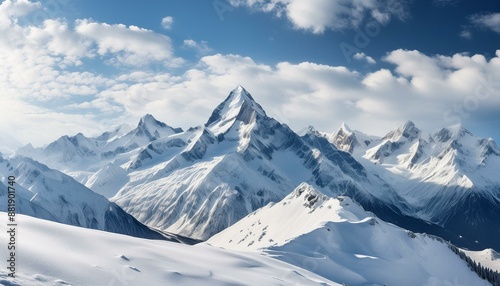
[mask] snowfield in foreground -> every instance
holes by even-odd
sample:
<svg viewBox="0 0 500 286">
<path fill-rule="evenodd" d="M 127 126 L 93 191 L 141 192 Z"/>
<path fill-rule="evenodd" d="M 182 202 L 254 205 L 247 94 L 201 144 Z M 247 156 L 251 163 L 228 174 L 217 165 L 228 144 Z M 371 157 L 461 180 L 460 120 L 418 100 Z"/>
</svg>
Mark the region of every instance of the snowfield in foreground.
<svg viewBox="0 0 500 286">
<path fill-rule="evenodd" d="M 453 253 L 447 245 L 439 240 L 425 235 L 415 234 L 383 221 L 364 211 L 362 207 L 347 197 L 332 198 L 323 194 L 310 185 L 303 183 L 281 201 L 259 209 L 210 239 L 205 243 L 234 250 L 259 251 L 286 262 L 299 266 L 333 281 L 350 285 L 491 285 L 469 269 L 466 262 Z"/>
<path fill-rule="evenodd" d="M 240 253 L 203 245 L 190 246 L 176 243 L 143 239 L 61 224 L 22 215 L 15 216 L 18 224 L 16 257 L 17 261 L 16 279 L 9 278 L 5 267 L 0 268 L 0 285 L 45 285 L 101 285 L 105 286 L 122 285 L 298 285 L 338 285 L 307 271 L 266 256 L 254 253 Z M 0 258 L 4 263 L 8 259 L 6 245 L 7 238 L 5 230 L 0 236 L 0 241 L 5 243 L 5 249 L 0 252 Z M 7 222 L 7 214 L 0 211 L 0 223 L 5 226 Z"/>
</svg>

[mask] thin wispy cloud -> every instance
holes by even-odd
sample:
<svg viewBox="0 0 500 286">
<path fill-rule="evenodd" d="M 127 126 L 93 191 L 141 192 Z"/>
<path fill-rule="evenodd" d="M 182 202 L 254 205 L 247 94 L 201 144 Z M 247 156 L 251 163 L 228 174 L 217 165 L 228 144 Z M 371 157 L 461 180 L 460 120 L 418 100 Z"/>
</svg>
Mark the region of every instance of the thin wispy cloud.
<svg viewBox="0 0 500 286">
<path fill-rule="evenodd" d="M 488 13 L 490 14 L 485 14 L 479 15 L 481 14 L 474 15 L 469 18 L 470 22 L 478 27 L 483 28 L 485 28 L 500 34 L 500 13 Z"/>
<path fill-rule="evenodd" d="M 197 42 L 197 41 L 191 39 L 187 39 L 183 41 L 183 47 L 186 48 L 195 50 L 199 55 L 206 55 L 212 52 L 213 50 L 209 47 L 208 42 L 204 41 Z"/>
<path fill-rule="evenodd" d="M 471 31 L 470 31 L 466 29 L 465 29 L 461 31 L 459 35 L 461 36 L 459 37 L 461 37 L 468 40 L 472 39 L 472 35 Z"/>
</svg>

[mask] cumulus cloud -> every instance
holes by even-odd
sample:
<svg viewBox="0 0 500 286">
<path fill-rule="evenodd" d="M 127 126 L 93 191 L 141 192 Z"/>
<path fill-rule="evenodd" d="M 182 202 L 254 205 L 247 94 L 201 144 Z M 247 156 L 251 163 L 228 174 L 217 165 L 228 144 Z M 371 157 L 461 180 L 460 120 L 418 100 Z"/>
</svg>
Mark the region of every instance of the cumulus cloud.
<svg viewBox="0 0 500 286">
<path fill-rule="evenodd" d="M 345 121 L 354 128 L 376 134 L 383 134 L 400 122 L 410 119 L 415 121 L 420 127 L 430 129 L 465 121 L 471 121 L 500 108 L 500 51 L 493 57 L 463 54 L 430 56 L 416 50 L 393 50 L 382 59 L 387 63 L 386 68 L 367 73 L 361 73 L 343 66 L 334 66 L 309 62 L 296 63 L 282 62 L 272 65 L 257 62 L 252 58 L 234 54 L 205 55 L 195 64 L 180 71 L 148 68 L 142 65 L 146 62 L 171 65 L 176 59 L 171 40 L 167 37 L 139 27 L 102 23 L 83 19 L 70 24 L 61 19 L 46 20 L 40 25 L 21 26 L 16 23 L 12 8 L 5 6 L 0 18 L 10 20 L 0 35 L 0 100 L 5 107 L 0 116 L 0 128 L 24 142 L 46 143 L 62 135 L 83 132 L 88 135 L 94 135 L 121 123 L 134 123 L 146 113 L 151 113 L 168 124 L 185 128 L 205 123 L 211 112 L 238 83 L 245 86 L 270 115 L 298 130 L 310 124 L 321 130 L 332 131 Z M 93 72 L 87 65 L 95 65 L 104 60 L 120 65 L 119 69 L 108 68 L 111 72 L 104 74 Z M 275 4 L 260 9 L 287 12 L 285 2 L 253 1 L 262 4 Z M 203 43 L 188 39 L 183 45 L 194 49 Z M 38 9 L 36 5 L 17 13 L 29 13 L 30 9 Z M 360 54 L 359 58 L 368 62 L 368 55 Z"/>
<path fill-rule="evenodd" d="M 140 27 L 101 23 L 85 19 L 70 23 L 62 19 L 47 19 L 37 22 L 23 20 L 19 17 L 30 19 L 45 9 L 40 3 L 34 3 L 26 0 L 8 1 L 0 3 L 0 101 L 3 107 L 8 107 L 9 112 L 0 113 L 0 126 L 4 132 L 15 134 L 24 142 L 40 143 L 64 134 L 75 132 L 79 129 L 89 131 L 104 130 L 105 126 L 100 127 L 103 118 L 124 118 L 116 114 L 124 109 L 119 104 L 95 96 L 103 91 L 115 88 L 117 84 L 113 74 L 104 75 L 85 68 L 85 64 L 102 65 L 102 62 L 119 66 L 116 72 L 121 73 L 139 68 L 143 70 L 148 69 L 143 65 L 174 66 L 182 64 L 182 59 L 175 57 L 170 38 Z"/>
<path fill-rule="evenodd" d="M 380 135 L 393 128 L 396 122 L 402 122 L 408 119 L 414 120 L 421 128 L 431 129 L 470 120 L 487 111 L 500 108 L 500 50 L 494 58 L 488 59 L 481 55 L 456 54 L 452 56 L 430 56 L 415 50 L 394 50 L 383 59 L 392 67 L 364 74 L 342 66 L 333 66 L 307 62 L 298 63 L 280 62 L 273 66 L 256 62 L 252 58 L 239 55 L 216 54 L 202 57 L 196 65 L 181 74 L 139 70 L 121 74 L 111 79 L 102 77 L 99 82 L 95 74 L 80 75 L 68 73 L 58 81 L 69 89 L 77 83 L 95 87 L 95 96 L 83 102 L 69 104 L 64 111 L 49 111 L 45 108 L 32 106 L 13 101 L 12 105 L 16 107 L 13 112 L 25 110 L 32 114 L 27 118 L 66 131 L 58 135 L 88 130 L 91 135 L 92 125 L 101 124 L 98 129 L 102 130 L 111 125 L 126 122 L 134 124 L 137 119 L 146 113 L 151 113 L 168 124 L 185 128 L 205 123 L 212 111 L 238 83 L 244 85 L 266 110 L 268 114 L 298 130 L 310 124 L 321 130 L 333 131 L 344 121 L 354 128 Z M 77 120 L 82 123 L 62 126 L 59 120 Z M 11 94 L 17 90 L 7 90 L 3 85 L 0 94 Z M 24 141 L 31 141 L 24 137 L 19 137 Z M 43 116 L 44 112 L 48 112 L 50 116 Z M 27 120 L 21 126 L 28 126 Z M 30 136 L 37 132 L 32 130 Z"/>
<path fill-rule="evenodd" d="M 309 1 L 295 0 L 228 0 L 234 7 L 243 6 L 249 7 L 255 10 L 266 12 L 272 12 L 280 17 L 285 16 L 293 24 L 295 28 L 307 30 L 317 34 L 323 33 L 327 29 L 337 30 L 354 28 L 359 26 L 365 19 L 368 15 L 385 25 L 392 18 L 404 19 L 407 15 L 407 9 L 408 1 L 384 0 L 355 0 L 357 1 L 345 0 L 334 1 L 328 0 L 313 0 Z"/>
<path fill-rule="evenodd" d="M 169 16 L 165 16 L 167 17 L 162 18 L 161 25 L 164 29 L 169 30 L 171 29 L 174 22 L 174 21 L 173 17 Z"/>
<path fill-rule="evenodd" d="M 470 22 L 475 25 L 482 28 L 486 28 L 500 34 L 500 13 L 490 13 L 488 14 L 477 14 L 470 17 Z"/>
<path fill-rule="evenodd" d="M 373 58 L 369 56 L 362 52 L 359 52 L 353 55 L 353 57 L 354 59 L 362 61 L 366 61 L 369 64 L 375 64 L 376 62 Z"/>
<path fill-rule="evenodd" d="M 27 0 L 21 0 L 15 1 L 7 0 L 0 3 L 0 29 L 8 27 L 12 24 L 13 20 L 19 17 L 27 14 L 38 9 L 41 7 L 40 3 L 34 3 Z"/>
<path fill-rule="evenodd" d="M 123 64 L 139 66 L 145 63 L 156 62 L 163 62 L 172 64 L 176 64 L 176 60 L 173 55 L 173 49 L 171 39 L 164 35 L 142 28 L 133 25 L 128 27 L 122 24 L 116 24 L 112 25 L 105 23 L 100 23 L 91 21 L 86 20 L 77 20 L 75 30 L 77 34 L 93 41 L 97 46 L 97 52 L 101 57 L 112 53 L 118 62 Z"/>
<path fill-rule="evenodd" d="M 251 58 L 238 55 L 225 55 L 219 54 L 203 57 L 195 67 L 178 76 L 164 75 L 160 78 L 122 86 L 114 91 L 106 91 L 101 94 L 110 102 L 118 102 L 132 118 L 137 118 L 148 112 L 172 125 L 186 127 L 200 124 L 206 121 L 214 107 L 226 97 L 229 91 L 238 84 L 245 86 L 270 115 L 298 130 L 310 124 L 322 130 L 333 131 L 344 121 L 349 123 L 351 127 L 380 135 L 394 127 L 396 122 L 402 122 L 408 119 L 414 120 L 421 128 L 431 130 L 435 128 L 472 120 L 487 110 L 500 108 L 500 51 L 490 60 L 481 55 L 428 56 L 418 51 L 394 50 L 384 58 L 394 69 L 381 69 L 371 73 L 364 74 L 339 66 L 332 66 L 306 62 L 296 64 L 284 62 L 271 66 L 256 62 Z M 145 75 L 140 78 L 150 78 Z"/>
</svg>

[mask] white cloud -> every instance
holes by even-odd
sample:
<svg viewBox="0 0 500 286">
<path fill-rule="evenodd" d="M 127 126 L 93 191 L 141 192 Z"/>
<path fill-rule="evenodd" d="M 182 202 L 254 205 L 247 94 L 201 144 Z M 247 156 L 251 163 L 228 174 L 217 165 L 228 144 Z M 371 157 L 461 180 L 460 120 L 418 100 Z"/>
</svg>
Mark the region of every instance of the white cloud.
<svg viewBox="0 0 500 286">
<path fill-rule="evenodd" d="M 422 128 L 431 129 L 457 123 L 461 120 L 471 120 L 485 109 L 500 109 L 500 56 L 488 60 L 482 55 L 429 56 L 417 51 L 397 50 L 388 54 L 386 61 L 394 65 L 394 71 L 383 69 L 367 74 L 361 74 L 346 68 L 305 62 L 297 64 L 282 62 L 272 66 L 257 63 L 252 58 L 235 55 L 215 55 L 203 57 L 196 67 L 181 75 L 124 86 L 120 89 L 105 93 L 108 100 L 118 102 L 131 117 L 137 118 L 148 112 L 171 125 L 187 127 L 204 123 L 212 111 L 238 83 L 245 86 L 270 115 L 298 130 L 310 124 L 322 130 L 332 131 L 345 121 L 354 128 L 381 135 L 394 127 L 396 123 L 412 119 Z M 477 101 L 477 107 L 471 105 Z"/>
<path fill-rule="evenodd" d="M 280 17 L 285 15 L 297 29 L 301 29 L 308 30 L 314 33 L 319 34 L 328 29 L 337 30 L 354 28 L 359 26 L 365 20 L 366 15 L 370 15 L 376 20 L 385 25 L 392 17 L 403 19 L 407 16 L 407 1 L 401 1 L 391 0 L 387 1 L 377 0 L 341 0 L 337 1 L 325 0 L 312 0 L 308 1 L 298 0 L 231 0 L 228 2 L 235 6 L 246 6 L 259 11 L 268 12 L 273 12 Z"/>
<path fill-rule="evenodd" d="M 361 60 L 365 61 L 369 64 L 376 64 L 376 61 L 371 57 L 362 52 L 359 52 L 355 54 L 354 53 L 353 58 L 357 60 Z"/>
<path fill-rule="evenodd" d="M 19 0 L 15 1 L 7 0 L 0 3 L 0 30 L 11 25 L 13 20 L 19 17 L 27 14 L 38 9 L 41 7 L 40 3 L 34 3 L 27 0 Z"/>
<path fill-rule="evenodd" d="M 102 65 L 102 62 L 113 63 L 120 66 L 114 73 L 133 73 L 136 68 L 147 70 L 144 65 L 175 66 L 183 62 L 175 56 L 170 38 L 152 31 L 133 26 L 113 25 L 86 20 L 78 20 L 74 23 L 69 23 L 63 19 L 47 19 L 39 23 L 22 20 L 18 17 L 30 19 L 45 9 L 38 3 L 34 3 L 24 0 L 18 1 L 5 1 L 0 4 L 0 88 L 0 105 L 8 108 L 8 112 L 0 112 L 0 129 L 14 135 L 24 142 L 45 143 L 62 135 L 80 132 L 97 132 L 106 130 L 103 122 L 111 124 L 123 118 L 123 107 L 116 102 L 97 95 L 121 85 L 114 78 L 114 74 L 103 75 L 86 68 L 85 64 Z M 152 79 L 159 79 L 158 74 L 153 74 Z"/>
<path fill-rule="evenodd" d="M 345 121 L 353 128 L 381 135 L 399 123 L 411 118 L 422 128 L 431 129 L 457 123 L 461 120 L 472 120 L 484 110 L 500 109 L 500 51 L 490 60 L 481 55 L 428 56 L 418 51 L 394 50 L 385 57 L 385 61 L 393 65 L 395 69 L 381 69 L 365 75 L 341 66 L 332 66 L 306 62 L 297 64 L 282 62 L 272 66 L 255 62 L 252 58 L 235 55 L 218 54 L 204 57 L 194 67 L 179 75 L 158 72 L 132 71 L 112 79 L 101 78 L 101 85 L 94 74 L 76 74 L 58 75 L 59 83 L 69 89 L 77 84 L 94 86 L 97 90 L 91 100 L 69 104 L 61 111 L 39 107 L 11 99 L 7 101 L 13 113 L 28 113 L 16 125 L 17 131 L 10 133 L 25 141 L 30 141 L 30 136 L 36 136 L 40 140 L 81 131 L 93 134 L 115 124 L 126 122 L 134 124 L 144 114 L 151 113 L 168 124 L 185 128 L 205 123 L 211 112 L 238 83 L 245 86 L 270 115 L 298 130 L 310 124 L 321 130 L 332 131 Z M 24 131 L 32 120 L 36 120 L 39 129 Z M 2 87 L 0 94 L 12 94 L 16 91 Z M 2 114 L 0 120 L 5 127 L 9 114 Z M 51 126 L 51 132 L 47 133 L 43 126 Z"/>
<path fill-rule="evenodd" d="M 145 64 L 153 62 L 165 62 L 165 64 L 177 64 L 177 59 L 174 58 L 172 44 L 170 38 L 164 35 L 155 33 L 155 32 L 135 26 L 127 26 L 120 24 L 111 25 L 106 23 L 99 23 L 88 20 L 77 20 L 75 29 L 76 33 L 95 42 L 97 46 L 97 52 L 101 57 L 110 54 L 115 55 L 117 61 L 122 64 L 139 66 Z"/>
<path fill-rule="evenodd" d="M 384 59 L 391 67 L 365 74 L 340 66 L 333 66 L 308 62 L 297 63 L 281 62 L 274 65 L 262 64 L 249 57 L 219 54 L 204 56 L 189 69 L 179 74 L 162 70 L 151 70 L 143 66 L 144 62 L 170 64 L 176 59 L 170 38 L 139 27 L 101 23 L 88 20 L 80 20 L 73 24 L 60 19 L 48 20 L 37 26 L 19 26 L 14 19 L 4 7 L 0 19 L 9 19 L 8 26 L 3 27 L 0 39 L 0 101 L 2 106 L 8 106 L 0 115 L 0 127 L 2 131 L 13 135 L 24 142 L 45 143 L 62 135 L 80 132 L 93 135 L 120 123 L 136 123 L 137 119 L 146 113 L 151 113 L 168 124 L 185 128 L 204 123 L 212 111 L 238 83 L 249 90 L 270 115 L 298 130 L 310 124 L 321 130 L 332 131 L 345 121 L 354 128 L 382 135 L 399 122 L 412 119 L 422 128 L 434 128 L 456 123 L 460 120 L 472 120 L 487 112 L 500 109 L 500 50 L 493 59 L 480 55 L 461 54 L 429 56 L 419 51 L 397 50 L 388 53 Z M 105 75 L 90 71 L 87 64 L 113 59 L 121 67 Z M 288 7 L 283 3 L 274 1 L 275 6 L 262 7 L 274 12 Z M 194 48 L 204 43 L 186 39 L 184 46 Z M 359 54 L 360 59 L 369 60 L 367 55 Z"/>
<path fill-rule="evenodd" d="M 161 25 L 164 29 L 169 30 L 171 29 L 174 22 L 174 21 L 173 17 L 169 16 L 165 16 L 167 17 L 162 18 Z"/>
<path fill-rule="evenodd" d="M 183 46 L 186 48 L 194 49 L 199 55 L 204 55 L 208 54 L 213 51 L 212 50 L 208 45 L 208 42 L 205 41 L 197 42 L 191 39 L 187 39 L 183 41 Z"/>
<path fill-rule="evenodd" d="M 469 30 L 465 29 L 461 31 L 459 35 L 461 36 L 459 37 L 461 37 L 468 40 L 472 39 L 472 34 Z"/>
<path fill-rule="evenodd" d="M 470 20 L 471 23 L 480 27 L 489 29 L 495 32 L 500 34 L 500 13 L 489 13 L 491 14 L 478 15 L 480 14 L 471 16 L 469 20 Z"/>
</svg>

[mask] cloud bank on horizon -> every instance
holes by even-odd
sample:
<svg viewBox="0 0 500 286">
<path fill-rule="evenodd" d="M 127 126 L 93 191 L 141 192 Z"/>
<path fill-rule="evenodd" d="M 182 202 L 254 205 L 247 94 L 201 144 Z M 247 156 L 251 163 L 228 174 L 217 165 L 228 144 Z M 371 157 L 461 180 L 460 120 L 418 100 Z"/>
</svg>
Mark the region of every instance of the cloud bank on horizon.
<svg viewBox="0 0 500 286">
<path fill-rule="evenodd" d="M 144 114 L 149 113 L 172 126 L 188 127 L 203 124 L 217 105 L 238 84 L 243 85 L 266 110 L 268 114 L 298 130 L 310 124 L 323 131 L 333 131 L 344 121 L 350 126 L 372 134 L 383 134 L 401 122 L 411 119 L 420 127 L 428 130 L 464 122 L 475 126 L 483 125 L 488 136 L 500 139 L 500 134 L 495 134 L 500 106 L 500 48 L 487 54 L 451 51 L 447 54 L 433 54 L 407 47 L 386 50 L 384 56 L 374 57 L 353 42 L 353 47 L 361 51 L 351 53 L 358 66 L 317 61 L 264 61 L 237 50 L 225 53 L 211 47 L 211 42 L 175 32 L 186 15 L 167 13 L 157 19 L 157 28 L 99 20 L 91 15 L 70 20 L 64 13 L 63 0 L 35 2 L 26 0 L 7 0 L 0 3 L 0 100 L 4 108 L 0 114 L 0 129 L 25 143 L 44 144 L 66 134 L 72 135 L 81 132 L 87 135 L 95 135 L 123 122 L 134 123 Z M 389 25 L 398 25 L 413 15 L 411 3 L 398 1 L 337 1 L 317 0 L 307 2 L 292 0 L 218 0 L 227 13 L 244 13 L 252 17 L 269 17 L 280 23 L 275 29 L 285 29 L 287 33 L 308 33 L 318 37 L 331 37 L 338 33 L 365 28 L 365 34 L 370 32 L 365 23 L 378 23 L 380 30 Z M 464 26 L 453 37 L 470 39 L 488 29 L 493 39 L 498 41 L 498 13 L 482 13 L 463 18 Z M 57 14 L 50 2 L 58 3 Z M 265 54 L 265 48 L 256 43 L 255 49 L 261 49 Z M 291 23 L 291 28 L 283 27 L 282 22 Z M 462 35 L 466 29 L 470 37 Z M 192 51 L 193 55 L 186 56 L 187 51 Z"/>
</svg>

